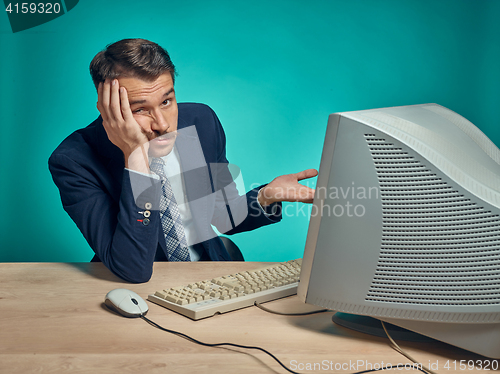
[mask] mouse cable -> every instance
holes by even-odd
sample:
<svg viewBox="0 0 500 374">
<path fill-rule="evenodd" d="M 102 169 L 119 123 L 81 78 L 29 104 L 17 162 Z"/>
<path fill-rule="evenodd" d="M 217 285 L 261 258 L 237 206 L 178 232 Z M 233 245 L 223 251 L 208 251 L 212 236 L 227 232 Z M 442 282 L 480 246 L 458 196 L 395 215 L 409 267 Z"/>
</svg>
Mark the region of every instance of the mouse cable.
<svg viewBox="0 0 500 374">
<path fill-rule="evenodd" d="M 248 346 L 230 343 L 208 343 L 202 342 L 183 333 L 168 329 L 161 326 L 142 315 L 140 317 L 153 326 L 161 330 L 178 336 L 186 339 L 190 341 L 203 346 L 214 347 L 225 346 L 229 346 L 246 349 L 250 349 L 259 350 L 267 354 L 271 357 L 286 370 L 294 374 L 301 374 L 287 368 L 281 361 L 268 351 L 260 347 L 252 346 Z"/>
<path fill-rule="evenodd" d="M 328 309 L 324 309 L 306 312 L 298 313 L 285 313 L 272 310 L 255 301 L 254 305 L 263 310 L 269 313 L 286 316 L 302 316 L 315 314 L 327 312 L 332 312 L 334 311 Z"/>
<path fill-rule="evenodd" d="M 246 349 L 250 349 L 259 350 L 273 358 L 279 365 L 289 372 L 295 374 L 301 374 L 288 368 L 277 358 L 273 354 L 266 350 L 260 347 L 254 346 L 248 346 L 231 343 L 208 343 L 202 342 L 183 333 L 173 330 L 168 329 L 161 326 L 149 319 L 143 315 L 139 316 L 141 318 L 151 325 L 161 330 L 175 335 L 183 338 L 194 343 L 204 346 L 212 347 L 229 346 Z M 393 366 L 388 366 L 381 368 L 377 369 L 373 369 L 352 373 L 353 374 L 361 374 L 378 371 L 387 370 L 391 370 Z M 416 369 L 426 373 L 426 372 L 418 368 Z"/>
</svg>

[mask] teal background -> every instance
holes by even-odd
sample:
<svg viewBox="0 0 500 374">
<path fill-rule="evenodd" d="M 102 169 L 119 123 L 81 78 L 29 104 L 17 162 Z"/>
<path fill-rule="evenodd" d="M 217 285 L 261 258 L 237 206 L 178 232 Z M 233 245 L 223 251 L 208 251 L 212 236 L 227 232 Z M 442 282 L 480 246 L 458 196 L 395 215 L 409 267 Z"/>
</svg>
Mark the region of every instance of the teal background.
<svg viewBox="0 0 500 374">
<path fill-rule="evenodd" d="M 0 261 L 89 261 L 93 253 L 74 224 L 62 209 L 57 190 L 48 172 L 47 159 L 55 147 L 74 130 L 85 126 L 97 117 L 96 94 L 88 73 L 89 62 L 105 45 L 123 38 L 140 37 L 155 41 L 167 49 L 179 71 L 175 86 L 178 100 L 207 103 L 216 111 L 226 131 L 228 160 L 240 167 L 247 187 L 267 182 L 276 176 L 319 166 L 328 115 L 333 112 L 434 102 L 456 111 L 481 128 L 496 144 L 500 144 L 499 118 L 500 96 L 500 0 L 452 0 L 250 1 L 90 1 L 80 1 L 72 11 L 46 24 L 13 34 L 4 11 L 0 16 L 0 101 L 2 134 L 0 138 L 1 174 Z M 248 260 L 281 261 L 302 256 L 308 225 L 308 211 L 295 204 L 281 223 L 233 237 Z"/>
</svg>

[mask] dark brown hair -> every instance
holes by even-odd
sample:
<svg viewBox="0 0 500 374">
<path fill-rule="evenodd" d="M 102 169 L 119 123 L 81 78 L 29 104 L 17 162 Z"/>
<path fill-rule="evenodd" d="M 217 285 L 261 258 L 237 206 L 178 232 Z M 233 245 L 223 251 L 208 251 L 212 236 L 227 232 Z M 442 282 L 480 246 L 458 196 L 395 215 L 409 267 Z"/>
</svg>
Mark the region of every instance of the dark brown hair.
<svg viewBox="0 0 500 374">
<path fill-rule="evenodd" d="M 108 46 L 94 57 L 90 65 L 90 73 L 96 89 L 100 82 L 104 82 L 107 79 L 114 79 L 120 77 L 135 77 L 147 81 L 152 81 L 166 72 L 170 73 L 174 82 L 176 72 L 173 64 L 167 51 L 157 44 L 153 42 L 143 39 L 123 39 Z"/>
</svg>

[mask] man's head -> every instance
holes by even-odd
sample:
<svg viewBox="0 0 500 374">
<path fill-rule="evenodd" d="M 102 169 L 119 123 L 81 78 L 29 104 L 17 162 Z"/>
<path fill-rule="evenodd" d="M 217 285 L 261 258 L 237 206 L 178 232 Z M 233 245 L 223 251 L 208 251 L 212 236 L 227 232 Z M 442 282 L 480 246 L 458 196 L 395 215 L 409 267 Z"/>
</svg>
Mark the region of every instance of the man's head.
<svg viewBox="0 0 500 374">
<path fill-rule="evenodd" d="M 153 81 L 163 74 L 169 72 L 174 83 L 175 72 L 175 68 L 167 51 L 155 43 L 144 39 L 123 39 L 108 46 L 94 57 L 90 65 L 90 72 L 96 89 L 100 82 L 104 82 L 107 79 L 113 79 L 121 77 L 128 77 L 137 78 L 149 82 Z"/>
<path fill-rule="evenodd" d="M 126 155 L 141 142 L 141 137 L 145 141 L 149 141 L 149 153 L 154 157 L 161 157 L 171 152 L 176 136 L 178 111 L 174 88 L 174 81 L 175 69 L 167 52 L 157 44 L 143 39 L 125 39 L 109 45 L 105 50 L 98 53 L 91 62 L 90 71 L 98 92 L 98 101 L 97 106 L 103 119 L 103 124 L 111 142 L 119 147 Z M 140 129 L 142 136 L 136 132 Z"/>
</svg>

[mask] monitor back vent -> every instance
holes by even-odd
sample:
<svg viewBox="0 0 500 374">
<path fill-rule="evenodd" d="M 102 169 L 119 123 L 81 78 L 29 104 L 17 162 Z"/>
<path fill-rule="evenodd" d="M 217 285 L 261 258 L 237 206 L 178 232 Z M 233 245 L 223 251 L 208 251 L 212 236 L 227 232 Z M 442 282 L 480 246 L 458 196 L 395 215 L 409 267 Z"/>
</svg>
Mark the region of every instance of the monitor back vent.
<svg viewBox="0 0 500 374">
<path fill-rule="evenodd" d="M 475 305 L 479 306 L 500 305 L 500 217 L 467 198 L 423 163 L 389 141 L 373 134 L 364 134 L 374 162 L 379 183 L 382 207 L 383 227 L 380 255 L 375 274 L 366 297 L 367 301 L 421 305 Z"/>
</svg>

